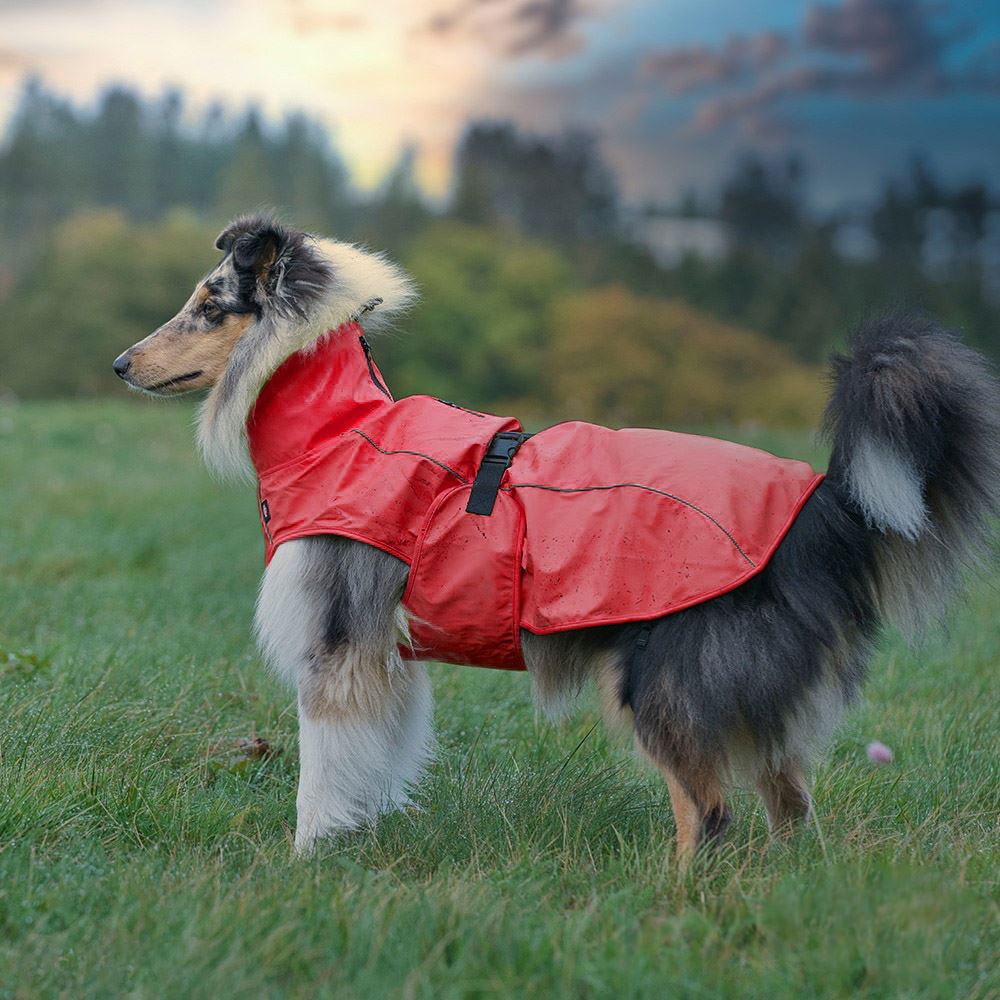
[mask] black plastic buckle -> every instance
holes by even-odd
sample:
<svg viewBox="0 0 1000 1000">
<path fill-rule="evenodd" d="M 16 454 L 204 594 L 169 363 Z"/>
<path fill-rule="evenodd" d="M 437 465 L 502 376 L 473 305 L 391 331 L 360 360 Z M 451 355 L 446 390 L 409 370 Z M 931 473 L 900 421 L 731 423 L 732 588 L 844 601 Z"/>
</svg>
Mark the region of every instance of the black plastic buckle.
<svg viewBox="0 0 1000 1000">
<path fill-rule="evenodd" d="M 477 472 L 465 512 L 485 516 L 492 514 L 503 475 L 510 466 L 517 451 L 530 434 L 515 432 L 500 432 L 494 436 L 489 445 Z"/>
</svg>

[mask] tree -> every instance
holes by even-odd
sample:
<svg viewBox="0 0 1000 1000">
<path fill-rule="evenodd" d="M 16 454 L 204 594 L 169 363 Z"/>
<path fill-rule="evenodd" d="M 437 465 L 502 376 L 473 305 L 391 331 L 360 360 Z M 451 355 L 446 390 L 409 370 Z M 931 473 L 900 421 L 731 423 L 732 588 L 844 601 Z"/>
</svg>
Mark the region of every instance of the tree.
<svg viewBox="0 0 1000 1000">
<path fill-rule="evenodd" d="M 104 209 L 80 213 L 58 225 L 34 266 L 22 278 L 0 312 L 0 350 L 5 358 L 0 383 L 22 396 L 67 396 L 121 391 L 109 364 L 119 353 L 171 317 L 190 293 L 194 283 L 218 256 L 213 247 L 214 230 L 197 221 L 190 213 L 174 212 L 156 224 L 132 225 L 121 211 Z"/>
<path fill-rule="evenodd" d="M 400 251 L 414 235 L 422 230 L 430 220 L 430 211 L 423 198 L 415 174 L 417 150 L 413 145 L 403 148 L 396 162 L 389 171 L 375 195 L 365 207 L 360 226 L 363 239 L 371 244 L 392 252 Z"/>
<path fill-rule="evenodd" d="M 161 100 L 151 108 L 152 123 L 151 127 L 153 151 L 151 162 L 152 179 L 150 203 L 153 215 L 158 215 L 170 207 L 190 203 L 192 193 L 189 189 L 188 160 L 186 145 L 181 128 L 181 121 L 183 110 L 183 97 L 180 91 L 173 89 L 166 92 Z"/>
<path fill-rule="evenodd" d="M 791 156 L 778 165 L 770 167 L 758 157 L 750 155 L 740 160 L 734 173 L 722 186 L 719 205 L 719 218 L 729 226 L 735 246 L 788 258 L 794 249 L 804 221 L 803 194 L 804 169 L 800 160 Z"/>
<path fill-rule="evenodd" d="M 152 161 L 152 144 L 144 120 L 144 108 L 134 92 L 125 87 L 115 86 L 108 89 L 101 98 L 96 119 L 87 131 L 94 150 L 91 160 L 93 171 L 92 183 L 96 203 L 105 206 L 121 206 L 133 217 L 148 218 L 153 214 L 153 186 L 149 183 Z"/>
<path fill-rule="evenodd" d="M 511 226 L 530 236 L 569 246 L 580 240 L 602 239 L 612 236 L 618 228 L 617 197 L 613 176 L 600 158 L 595 137 L 582 131 L 571 131 L 558 138 L 543 139 L 523 135 L 510 123 L 495 124 L 475 123 L 466 131 L 456 155 L 456 184 L 452 212 L 458 218 L 469 223 Z"/>
<path fill-rule="evenodd" d="M 975 260 L 983 239 L 986 235 L 988 219 L 993 207 L 990 192 L 982 182 L 968 184 L 955 191 L 949 198 L 949 205 L 953 219 L 955 239 L 955 254 L 960 261 Z"/>
<path fill-rule="evenodd" d="M 570 288 L 570 270 L 562 257 L 552 250 L 510 232 L 441 221 L 425 229 L 410 243 L 403 261 L 416 280 L 422 297 L 406 322 L 407 335 L 383 338 L 376 347 L 382 367 L 397 393 L 428 393 L 478 408 L 520 407 L 527 401 L 537 401 L 545 349 L 547 307 L 556 295 Z"/>
<path fill-rule="evenodd" d="M 86 179 L 77 175 L 80 162 L 87 154 L 79 148 L 78 124 L 71 107 L 48 93 L 38 78 L 29 78 L 25 84 L 10 124 L 6 146 L 0 153 L 0 233 L 9 237 L 11 250 L 16 235 L 18 255 L 23 258 L 26 250 L 33 250 L 54 221 L 71 210 L 84 193 Z"/>
<path fill-rule="evenodd" d="M 798 426 L 816 421 L 822 400 L 818 371 L 798 363 L 766 337 L 718 321 L 680 301 L 638 296 L 619 285 L 572 294 L 552 305 L 543 391 L 553 413 L 625 426 L 692 425 L 709 421 L 733 424 L 753 422 Z"/>
<path fill-rule="evenodd" d="M 282 130 L 277 138 L 272 159 L 276 197 L 275 203 L 302 227 L 327 232 L 343 232 L 349 208 L 346 170 L 340 160 L 330 148 L 326 134 L 321 125 L 301 113 L 292 113 L 285 118 Z"/>
<path fill-rule="evenodd" d="M 871 230 L 881 258 L 897 270 L 904 269 L 914 270 L 920 266 L 922 252 L 927 230 L 926 208 L 914 195 L 890 180 L 884 185 L 880 199 L 871 213 Z"/>
<path fill-rule="evenodd" d="M 274 207 L 279 201 L 279 190 L 272 172 L 272 162 L 270 145 L 264 133 L 263 123 L 259 110 L 252 106 L 246 113 L 234 143 L 232 153 L 223 169 L 219 182 L 216 209 L 223 216 L 227 217 L 257 209 Z"/>
</svg>

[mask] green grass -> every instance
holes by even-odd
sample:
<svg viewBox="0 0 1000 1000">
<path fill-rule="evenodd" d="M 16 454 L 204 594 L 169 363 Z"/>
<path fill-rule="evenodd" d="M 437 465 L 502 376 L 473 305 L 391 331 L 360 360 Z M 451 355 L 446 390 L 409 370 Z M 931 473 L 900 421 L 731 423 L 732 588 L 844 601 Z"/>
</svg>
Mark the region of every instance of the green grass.
<svg viewBox="0 0 1000 1000">
<path fill-rule="evenodd" d="M 441 755 L 419 794 L 422 810 L 394 816 L 303 861 L 291 857 L 297 748 L 293 697 L 265 673 L 252 646 L 248 628 L 263 553 L 251 490 L 215 485 L 193 455 L 189 407 L 119 404 L 49 404 L 0 410 L 0 997 L 68 996 L 205 997 L 231 996 L 468 997 L 501 995 L 699 997 L 995 997 L 1000 995 L 997 888 L 1000 773 L 996 674 L 1000 651 L 998 579 L 983 581 L 962 601 L 948 627 L 914 652 L 891 640 L 876 661 L 864 704 L 848 720 L 816 781 L 817 823 L 789 845 L 768 846 L 757 801 L 738 795 L 731 841 L 714 860 L 681 878 L 672 862 L 672 825 L 665 789 L 598 728 L 592 703 L 559 729 L 535 719 L 524 675 L 434 666 Z M 818 459 L 807 437 L 755 435 L 754 443 Z M 876 737 L 895 748 L 896 763 L 877 770 L 865 760 L 864 743 Z M 260 735 L 278 752 L 266 760 L 241 756 L 237 739 Z"/>
</svg>

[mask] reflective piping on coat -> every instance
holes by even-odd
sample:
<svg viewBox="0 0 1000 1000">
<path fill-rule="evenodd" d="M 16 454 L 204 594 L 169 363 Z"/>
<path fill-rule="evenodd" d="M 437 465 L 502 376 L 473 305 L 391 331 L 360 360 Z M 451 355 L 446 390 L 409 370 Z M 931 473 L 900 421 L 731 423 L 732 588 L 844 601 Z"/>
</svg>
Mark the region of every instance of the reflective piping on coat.
<svg viewBox="0 0 1000 1000">
<path fill-rule="evenodd" d="M 424 459 L 444 470 L 459 480 L 464 485 L 468 484 L 468 480 L 455 470 L 444 463 L 422 452 L 404 449 L 389 450 L 382 447 L 361 430 L 353 429 L 351 432 L 360 436 L 382 454 L 389 456 L 398 455 L 407 455 Z"/>
<path fill-rule="evenodd" d="M 633 488 L 648 491 L 671 499 L 693 510 L 704 517 L 718 528 L 730 541 L 742 557 L 752 568 L 757 565 L 745 552 L 730 532 L 713 516 L 696 505 L 672 493 L 642 484 L 632 483 L 621 483 L 598 486 L 576 487 L 558 487 L 541 484 L 525 483 L 513 483 L 501 489 L 509 491 L 515 489 L 536 489 L 562 493 L 572 493 L 596 491 L 606 491 L 623 488 Z"/>
</svg>

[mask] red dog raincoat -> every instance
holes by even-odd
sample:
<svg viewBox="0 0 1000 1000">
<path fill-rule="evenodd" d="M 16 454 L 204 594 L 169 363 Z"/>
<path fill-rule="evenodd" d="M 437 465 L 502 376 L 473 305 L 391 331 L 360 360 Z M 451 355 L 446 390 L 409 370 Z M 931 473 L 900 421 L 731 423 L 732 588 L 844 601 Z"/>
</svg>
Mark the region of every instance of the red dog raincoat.
<svg viewBox="0 0 1000 1000">
<path fill-rule="evenodd" d="M 351 322 L 286 360 L 263 388 L 247 423 L 251 458 L 258 474 L 260 509 L 268 563 L 281 543 L 305 536 L 331 534 L 359 540 L 392 554 L 411 566 L 403 604 L 412 614 L 415 657 L 513 669 L 523 668 L 519 632 L 545 633 L 656 618 L 724 594 L 762 570 L 821 479 L 808 465 L 721 440 L 657 430 L 613 430 L 581 422 L 565 422 L 528 437 L 516 419 L 478 413 L 426 395 L 394 400 L 385 386 L 358 324 Z"/>
</svg>

